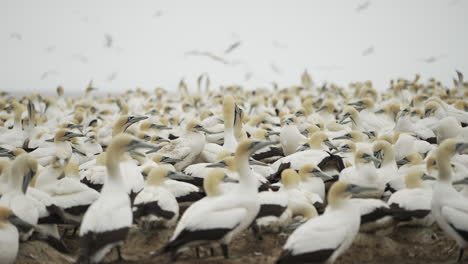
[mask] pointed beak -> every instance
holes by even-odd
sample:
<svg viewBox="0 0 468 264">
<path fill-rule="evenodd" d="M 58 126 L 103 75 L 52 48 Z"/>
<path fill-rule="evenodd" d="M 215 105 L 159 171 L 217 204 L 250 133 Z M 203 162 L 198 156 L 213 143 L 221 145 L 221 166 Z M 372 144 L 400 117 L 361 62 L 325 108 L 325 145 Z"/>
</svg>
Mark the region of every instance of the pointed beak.
<svg viewBox="0 0 468 264">
<path fill-rule="evenodd" d="M 334 178 L 330 176 L 321 171 L 316 168 L 315 168 L 310 172 L 312 173 L 318 177 L 320 177 L 324 182 L 327 181 L 331 180 Z"/>
<path fill-rule="evenodd" d="M 67 132 L 66 134 L 65 132 L 65 137 L 69 139 L 77 137 L 85 137 L 85 135 L 72 132 Z"/>
<path fill-rule="evenodd" d="M 335 140 L 346 140 L 344 139 L 348 140 L 352 138 L 348 135 L 342 135 L 344 136 L 339 136 L 332 139 Z"/>
<path fill-rule="evenodd" d="M 129 148 L 130 147 L 129 151 L 132 155 L 133 154 L 141 156 L 145 156 L 143 154 L 136 152 L 136 149 L 142 148 L 145 149 L 149 149 L 149 151 L 145 153 L 148 153 L 146 154 L 158 151 L 158 150 L 162 148 L 160 146 L 148 143 L 138 140 L 133 140 L 130 144 Z"/>
<path fill-rule="evenodd" d="M 22 192 L 25 193 L 26 193 L 27 189 L 28 188 L 30 183 L 36 172 L 32 170 L 29 170 L 24 176 L 22 186 Z"/>
<path fill-rule="evenodd" d="M 16 215 L 12 215 L 8 217 L 8 219 L 12 225 L 13 224 L 19 230 L 22 232 L 27 232 L 32 229 L 34 228 L 34 226 L 28 223 L 17 216 Z"/>
<path fill-rule="evenodd" d="M 165 142 L 169 143 L 170 141 L 171 140 L 167 139 L 157 136 L 155 139 L 156 142 Z"/>
<path fill-rule="evenodd" d="M 381 161 L 373 156 L 371 155 L 369 155 L 365 153 L 362 157 L 363 157 L 363 159 L 369 162 L 375 162 L 380 163 Z"/>
<path fill-rule="evenodd" d="M 432 176 L 425 173 L 424 173 L 421 178 L 423 180 L 437 180 L 436 178 Z"/>
<path fill-rule="evenodd" d="M 309 143 L 307 143 L 300 145 L 296 150 L 296 152 L 304 151 L 308 149 L 310 147 Z"/>
<path fill-rule="evenodd" d="M 174 164 L 180 161 L 181 161 L 181 159 L 169 158 L 171 157 L 164 156 L 161 160 L 161 162 L 170 164 Z"/>
<path fill-rule="evenodd" d="M 0 152 L 0 157 L 8 157 L 10 159 L 14 158 L 15 156 L 13 152 L 11 151 L 3 151 L 5 152 Z"/>
<path fill-rule="evenodd" d="M 455 181 L 451 184 L 455 185 L 461 185 L 465 184 L 463 185 L 468 185 L 468 177 L 466 177 L 460 180 L 456 181 Z"/>
<path fill-rule="evenodd" d="M 66 128 L 72 129 L 76 128 L 80 129 L 84 127 L 80 124 L 70 124 L 66 126 L 68 127 Z"/>
<path fill-rule="evenodd" d="M 151 124 L 150 127 L 151 128 L 161 130 L 170 130 L 171 128 L 164 125 L 155 124 Z"/>
<path fill-rule="evenodd" d="M 65 174 L 66 173 L 62 172 L 57 179 L 57 180 L 61 180 L 61 179 L 65 178 Z"/>
<path fill-rule="evenodd" d="M 326 109 L 326 106 L 323 106 L 321 107 L 316 111 L 320 112 Z"/>
<path fill-rule="evenodd" d="M 276 135 L 280 135 L 280 132 L 271 131 L 267 131 L 267 135 L 269 136 Z"/>
<path fill-rule="evenodd" d="M 190 181 L 195 179 L 191 176 L 184 174 L 176 172 L 170 171 L 169 170 L 167 177 L 173 180 L 182 181 Z"/>
<path fill-rule="evenodd" d="M 214 132 L 210 131 L 206 129 L 202 126 L 200 125 L 196 125 L 195 128 L 196 129 L 200 131 L 202 131 L 208 134 L 217 134 Z"/>
<path fill-rule="evenodd" d="M 396 162 L 398 166 L 402 166 L 408 163 L 409 163 L 408 157 L 407 159 L 406 157 L 402 159 L 397 161 Z"/>
<path fill-rule="evenodd" d="M 328 139 L 327 138 L 324 142 L 325 145 L 331 149 L 337 150 L 337 147 L 331 143 L 332 142 Z"/>
<path fill-rule="evenodd" d="M 224 175 L 223 182 L 230 183 L 239 183 L 239 181 L 235 179 L 233 179 L 227 175 Z"/>
<path fill-rule="evenodd" d="M 364 192 L 370 191 L 374 191 L 378 190 L 377 188 L 362 186 L 357 185 L 353 184 L 349 184 L 347 189 L 350 193 L 354 194 L 358 194 Z"/>
<path fill-rule="evenodd" d="M 219 161 L 221 162 L 213 163 L 212 163 L 206 166 L 208 168 L 224 168 L 228 165 L 224 162 L 226 161 Z"/>
<path fill-rule="evenodd" d="M 258 161 L 254 159 L 249 159 L 249 164 L 251 165 L 264 166 L 268 166 L 268 164 Z"/>
<path fill-rule="evenodd" d="M 276 144 L 279 142 L 267 141 L 254 141 L 251 146 L 250 149 L 251 153 L 255 153 L 254 152 L 263 148 L 270 145 Z"/>
<path fill-rule="evenodd" d="M 127 121 L 128 126 L 129 126 L 137 122 L 144 120 L 148 118 L 147 116 L 130 116 Z"/>
<path fill-rule="evenodd" d="M 456 152 L 458 152 L 460 154 L 466 154 L 464 153 L 468 148 L 468 143 L 457 143 L 455 148 Z"/>
</svg>

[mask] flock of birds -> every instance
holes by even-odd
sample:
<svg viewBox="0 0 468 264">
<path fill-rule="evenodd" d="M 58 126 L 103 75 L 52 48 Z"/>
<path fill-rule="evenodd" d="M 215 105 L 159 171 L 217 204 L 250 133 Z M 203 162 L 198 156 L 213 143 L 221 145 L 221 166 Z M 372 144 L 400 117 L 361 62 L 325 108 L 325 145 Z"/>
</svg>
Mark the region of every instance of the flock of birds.
<svg viewBox="0 0 468 264">
<path fill-rule="evenodd" d="M 181 81 L 177 93 L 158 88 L 152 93 L 139 89 L 118 95 L 94 96 L 91 85 L 81 97 L 64 97 L 64 88 L 58 87 L 56 96 L 45 97 L 37 94 L 17 98 L 2 92 L 0 99 L 0 263 L 14 263 L 21 243 L 33 239 L 42 239 L 62 253 L 71 253 L 61 238 L 66 235 L 79 236 L 80 245 L 76 263 L 100 263 L 113 248 L 122 259 L 121 249 L 132 225 L 143 232 L 176 228 L 165 246 L 153 249 L 150 258 L 168 253 L 173 261 L 183 254 L 198 258 L 202 246 L 215 255 L 213 246 L 220 244 L 224 258 L 230 258 L 229 244 L 234 238 L 248 228 L 259 241 L 265 233 L 291 233 L 276 263 L 332 263 L 350 247 L 358 232 L 373 232 L 394 226 L 430 226 L 435 223 L 460 247 L 459 262 L 463 260 L 463 250 L 468 248 L 468 103 L 468 86 L 459 72 L 452 88 L 432 79 L 422 83 L 418 74 L 413 80 L 394 80 L 389 89 L 379 93 L 370 82 L 355 82 L 344 88 L 333 84 L 315 85 L 308 73 L 304 71 L 300 85 L 282 88 L 247 90 L 235 85 L 212 90 L 207 86 L 190 93 L 185 83 Z"/>
</svg>

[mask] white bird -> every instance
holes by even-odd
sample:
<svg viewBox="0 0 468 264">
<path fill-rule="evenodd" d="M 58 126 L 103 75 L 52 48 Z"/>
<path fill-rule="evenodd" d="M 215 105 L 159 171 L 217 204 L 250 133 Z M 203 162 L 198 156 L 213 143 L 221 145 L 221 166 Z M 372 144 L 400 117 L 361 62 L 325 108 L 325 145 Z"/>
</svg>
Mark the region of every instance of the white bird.
<svg viewBox="0 0 468 264">
<path fill-rule="evenodd" d="M 468 147 L 468 143 L 458 143 L 453 139 L 448 139 L 441 143 L 436 152 L 436 158 L 439 169 L 438 181 L 434 185 L 431 207 L 432 212 L 440 228 L 451 238 L 455 240 L 460 249 L 460 253 L 458 258 L 458 262 L 462 261 L 464 250 L 468 245 L 468 199 L 463 196 L 452 187 L 452 172 L 450 164 L 450 161 L 453 155 L 457 152 L 461 152 Z"/>
<path fill-rule="evenodd" d="M 394 212 L 394 216 L 400 225 L 429 226 L 433 224 L 436 221 L 431 213 L 431 207 L 432 189 L 423 188 L 422 183 L 423 171 L 417 168 L 410 169 L 405 177 L 405 182 L 406 188 L 395 192 L 390 197 L 387 203 Z"/>
<path fill-rule="evenodd" d="M 194 162 L 198 157 L 202 151 L 205 145 L 205 136 L 202 132 L 204 131 L 208 133 L 210 132 L 208 131 L 201 126 L 198 122 L 193 120 L 189 122 L 186 126 L 186 130 L 184 135 L 174 140 L 170 143 L 162 148 L 159 153 L 163 154 L 171 158 L 181 160 L 174 165 L 177 171 L 181 171 L 182 170 Z"/>
<path fill-rule="evenodd" d="M 4 207 L 0 207 L 0 263 L 5 264 L 11 264 L 15 263 L 19 247 L 19 234 L 17 229 L 29 230 L 35 227 L 26 222 L 15 215 L 13 211 L 8 208 Z"/>
<path fill-rule="evenodd" d="M 173 259 L 182 251 L 188 247 L 213 242 L 221 242 L 221 247 L 225 258 L 229 258 L 228 245 L 233 238 L 242 231 L 251 225 L 257 215 L 260 208 L 260 204 L 258 200 L 257 185 L 257 180 L 252 173 L 248 161 L 250 155 L 257 150 L 271 144 L 270 142 L 246 140 L 238 144 L 235 155 L 236 159 L 235 163 L 240 182 L 233 190 L 225 194 L 216 193 L 208 196 L 193 204 L 185 212 L 179 222 L 169 243 L 158 252 L 161 254 L 171 252 Z"/>
<path fill-rule="evenodd" d="M 179 214 L 179 206 L 175 197 L 171 192 L 162 186 L 163 181 L 168 175 L 169 171 L 163 167 L 154 167 L 150 172 L 147 178 L 147 184 L 141 192 L 136 196 L 133 207 L 134 217 L 138 223 L 142 226 L 143 230 L 148 230 L 159 227 L 172 227 L 177 221 Z"/>
<path fill-rule="evenodd" d="M 106 166 L 107 170 L 107 178 L 99 197 L 88 209 L 83 218 L 80 229 L 80 254 L 78 259 L 78 263 L 99 263 L 112 248 L 117 247 L 119 259 L 122 259 L 120 248 L 127 235 L 133 219 L 129 196 L 127 194 L 127 190 L 124 184 L 124 180 L 119 165 L 121 156 L 126 152 L 130 151 L 134 151 L 138 148 L 153 148 L 154 146 L 148 144 L 137 140 L 128 135 L 123 134 L 115 137 L 112 141 L 107 150 Z"/>
<path fill-rule="evenodd" d="M 283 250 L 276 263 L 332 263 L 350 247 L 359 230 L 360 222 L 360 213 L 359 208 L 349 200 L 353 194 L 368 190 L 371 188 L 357 186 L 357 185 L 339 181 L 332 185 L 328 195 L 328 199 L 329 203 L 324 214 L 318 217 L 309 220 L 298 228 L 292 233 L 283 247 Z"/>
</svg>

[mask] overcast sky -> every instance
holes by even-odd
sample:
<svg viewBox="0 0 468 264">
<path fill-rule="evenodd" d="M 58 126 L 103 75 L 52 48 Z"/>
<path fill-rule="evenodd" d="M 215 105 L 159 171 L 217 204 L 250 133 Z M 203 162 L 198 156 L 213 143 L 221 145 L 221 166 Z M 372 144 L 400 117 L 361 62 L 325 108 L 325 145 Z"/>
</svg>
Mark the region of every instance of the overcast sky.
<svg viewBox="0 0 468 264">
<path fill-rule="evenodd" d="M 456 70 L 468 71 L 468 0 L 336 0 L 298 1 L 247 0 L 225 1 L 218 0 L 156 1 L 90 0 L 84 1 L 46 0 L 0 0 L 0 89 L 11 92 L 54 91 L 57 85 L 64 85 L 66 93 L 82 91 L 90 80 L 103 91 L 117 91 L 138 87 L 151 90 L 158 86 L 173 90 L 182 77 L 193 86 L 198 75 L 207 72 L 215 85 L 241 83 L 250 88 L 269 86 L 273 80 L 281 84 L 296 84 L 303 69 L 308 69 L 317 83 L 326 80 L 342 84 L 357 80 L 373 80 L 378 89 L 388 88 L 389 79 L 400 77 L 412 78 L 415 73 L 421 73 L 425 79 L 433 76 L 450 85 Z M 222 58 L 222 62 L 203 55 L 191 55 L 190 51 L 207 52 Z M 229 53 L 224 53 L 230 45 L 240 41 L 240 45 Z"/>
</svg>

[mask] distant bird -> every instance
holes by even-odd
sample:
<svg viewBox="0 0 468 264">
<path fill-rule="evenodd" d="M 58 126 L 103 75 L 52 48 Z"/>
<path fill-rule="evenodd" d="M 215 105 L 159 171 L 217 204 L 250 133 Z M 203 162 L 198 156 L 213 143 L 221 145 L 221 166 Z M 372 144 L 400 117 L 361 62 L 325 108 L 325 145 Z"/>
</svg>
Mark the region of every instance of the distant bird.
<svg viewBox="0 0 468 264">
<path fill-rule="evenodd" d="M 270 65 L 270 66 L 272 70 L 275 74 L 281 74 L 282 72 L 280 68 L 279 70 L 279 68 L 273 61 Z"/>
<path fill-rule="evenodd" d="M 13 32 L 15 33 L 11 33 L 10 36 L 11 39 L 22 40 L 22 35 L 19 33 Z"/>
<path fill-rule="evenodd" d="M 272 43 L 273 47 L 280 49 L 286 49 L 287 47 L 287 45 L 278 41 L 274 40 Z"/>
<path fill-rule="evenodd" d="M 113 37 L 109 34 L 105 34 L 105 46 L 108 48 L 112 48 L 113 44 Z"/>
<path fill-rule="evenodd" d="M 43 80 L 49 77 L 50 76 L 55 75 L 59 75 L 59 72 L 58 72 L 54 70 L 50 70 L 45 72 L 41 75 L 40 79 Z"/>
<path fill-rule="evenodd" d="M 80 54 L 76 54 L 72 56 L 72 59 L 77 60 L 83 63 L 88 63 L 89 60 L 88 59 L 85 55 Z"/>
<path fill-rule="evenodd" d="M 242 43 L 241 41 L 238 41 L 232 44 L 226 49 L 225 54 L 231 53 L 233 51 L 239 47 Z"/>
<path fill-rule="evenodd" d="M 421 58 L 417 60 L 423 62 L 430 64 L 430 63 L 434 63 L 438 61 L 440 59 L 446 56 L 444 55 L 440 55 L 436 56 L 430 56 L 425 58 Z"/>
<path fill-rule="evenodd" d="M 362 56 L 366 56 L 370 55 L 374 53 L 374 48 L 375 47 L 371 46 L 362 51 Z"/>
<path fill-rule="evenodd" d="M 370 1 L 366 1 L 362 3 L 356 7 L 355 11 L 358 13 L 363 11 L 367 9 L 368 9 L 368 8 L 370 5 L 371 4 Z"/>
<path fill-rule="evenodd" d="M 107 81 L 111 82 L 115 80 L 116 79 L 117 79 L 118 74 L 117 72 L 113 72 L 108 76 Z"/>
<path fill-rule="evenodd" d="M 194 50 L 193 51 L 189 51 L 185 53 L 185 56 L 202 56 L 207 57 L 215 61 L 225 64 L 229 64 L 229 62 L 223 58 L 214 54 L 210 52 L 205 52 Z"/>
<path fill-rule="evenodd" d="M 158 10 L 154 13 L 153 18 L 160 18 L 164 14 L 162 10 Z"/>
</svg>

